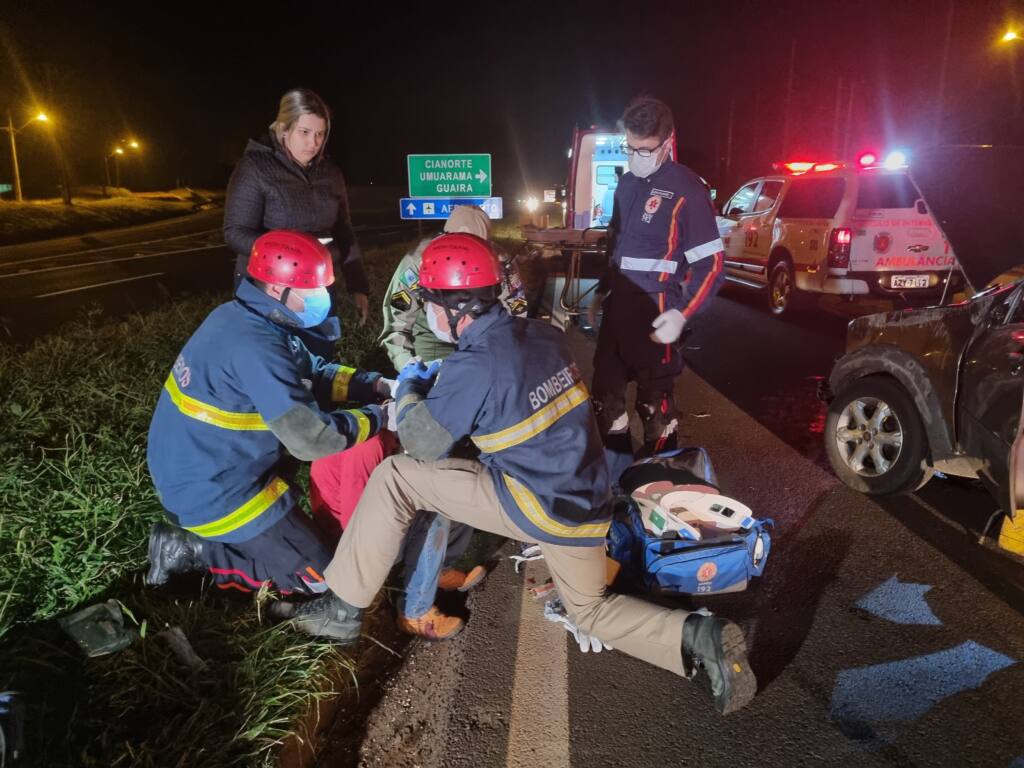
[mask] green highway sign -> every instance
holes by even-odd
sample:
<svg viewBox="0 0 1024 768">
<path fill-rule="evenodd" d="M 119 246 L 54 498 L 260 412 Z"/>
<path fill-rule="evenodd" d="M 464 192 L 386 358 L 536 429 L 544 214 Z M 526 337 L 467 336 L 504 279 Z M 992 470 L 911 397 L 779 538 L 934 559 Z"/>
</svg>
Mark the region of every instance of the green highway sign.
<svg viewBox="0 0 1024 768">
<path fill-rule="evenodd" d="M 491 154 L 411 154 L 407 156 L 410 197 L 450 198 L 455 197 L 491 197 Z"/>
<path fill-rule="evenodd" d="M 12 192 L 13 186 L 10 184 L 0 184 L 0 193 Z"/>
</svg>

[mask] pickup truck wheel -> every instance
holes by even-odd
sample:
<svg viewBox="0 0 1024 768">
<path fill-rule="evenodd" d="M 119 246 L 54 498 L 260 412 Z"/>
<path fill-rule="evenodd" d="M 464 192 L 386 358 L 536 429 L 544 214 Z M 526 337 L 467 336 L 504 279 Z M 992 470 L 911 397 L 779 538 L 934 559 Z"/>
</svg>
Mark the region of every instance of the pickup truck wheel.
<svg viewBox="0 0 1024 768">
<path fill-rule="evenodd" d="M 796 287 L 792 267 L 787 260 L 783 259 L 778 261 L 773 265 L 769 274 L 768 289 L 768 302 L 771 313 L 776 316 L 782 316 L 792 311 L 792 306 L 796 297 Z"/>
<path fill-rule="evenodd" d="M 825 425 L 825 448 L 833 470 L 844 483 L 855 490 L 872 495 L 885 495 L 909 493 L 926 484 L 932 473 L 923 463 L 927 453 L 927 442 L 923 424 L 913 400 L 900 384 L 885 376 L 870 376 L 855 381 L 835 397 L 829 407 Z"/>
</svg>

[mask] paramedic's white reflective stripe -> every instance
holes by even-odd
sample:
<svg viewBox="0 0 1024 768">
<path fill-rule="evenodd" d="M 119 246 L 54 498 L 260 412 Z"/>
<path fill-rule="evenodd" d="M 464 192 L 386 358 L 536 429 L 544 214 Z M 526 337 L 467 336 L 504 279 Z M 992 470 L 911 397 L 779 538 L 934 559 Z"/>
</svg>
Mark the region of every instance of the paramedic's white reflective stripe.
<svg viewBox="0 0 1024 768">
<path fill-rule="evenodd" d="M 492 453 L 518 445 L 546 429 L 572 410 L 588 400 L 588 394 L 584 384 L 580 381 L 531 416 L 515 425 L 499 432 L 483 435 L 473 436 L 472 440 L 480 450 Z"/>
<path fill-rule="evenodd" d="M 352 378 L 356 372 L 355 368 L 340 365 L 332 381 L 332 402 L 339 403 L 346 402 L 349 398 L 349 386 Z"/>
<path fill-rule="evenodd" d="M 621 269 L 628 270 L 646 272 L 655 272 L 671 274 L 675 274 L 678 268 L 678 264 L 673 260 L 626 257 L 622 257 L 620 265 Z"/>
<path fill-rule="evenodd" d="M 693 263 L 707 257 L 711 256 L 726 249 L 721 238 L 713 240 L 685 251 L 686 258 L 689 263 Z"/>
<path fill-rule="evenodd" d="M 172 372 L 168 377 L 165 383 L 165 388 L 174 404 L 183 415 L 220 428 L 241 431 L 269 430 L 260 413 L 247 413 L 226 411 L 189 396 L 182 393 Z"/>
<path fill-rule="evenodd" d="M 272 506 L 289 488 L 288 484 L 279 477 L 275 477 L 264 490 L 227 515 L 215 521 L 186 529 L 202 537 L 210 538 L 227 534 L 249 523 Z"/>
<path fill-rule="evenodd" d="M 571 538 L 604 538 L 607 534 L 611 521 L 570 526 L 550 518 L 545 512 L 533 493 L 524 485 L 509 475 L 502 473 L 503 478 L 517 505 L 529 521 L 542 530 L 552 535 Z"/>
<path fill-rule="evenodd" d="M 364 442 L 369 435 L 371 426 L 369 418 L 362 411 L 353 409 L 344 411 L 355 419 L 357 423 L 358 431 L 357 435 L 353 444 L 358 444 Z"/>
</svg>

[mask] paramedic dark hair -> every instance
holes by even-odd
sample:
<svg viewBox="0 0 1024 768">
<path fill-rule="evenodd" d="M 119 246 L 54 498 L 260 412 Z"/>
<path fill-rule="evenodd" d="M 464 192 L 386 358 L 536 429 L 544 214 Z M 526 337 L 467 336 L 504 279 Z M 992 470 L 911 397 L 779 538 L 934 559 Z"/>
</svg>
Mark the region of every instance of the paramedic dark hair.
<svg viewBox="0 0 1024 768">
<path fill-rule="evenodd" d="M 641 96 L 633 100 L 625 109 L 621 121 L 624 128 L 641 139 L 655 136 L 662 141 L 666 140 L 672 133 L 674 129 L 674 123 L 672 113 L 668 106 L 662 101 L 651 97 Z"/>
</svg>

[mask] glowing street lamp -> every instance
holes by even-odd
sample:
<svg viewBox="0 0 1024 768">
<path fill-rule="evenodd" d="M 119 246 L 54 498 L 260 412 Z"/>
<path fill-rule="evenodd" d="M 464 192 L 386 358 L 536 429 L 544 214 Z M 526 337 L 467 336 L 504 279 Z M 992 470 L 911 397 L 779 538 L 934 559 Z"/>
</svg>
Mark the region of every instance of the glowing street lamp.
<svg viewBox="0 0 1024 768">
<path fill-rule="evenodd" d="M 1022 40 L 1022 37 L 1017 30 L 1009 30 L 1001 37 L 1000 41 L 1004 43 L 1009 43 Z"/>
<path fill-rule="evenodd" d="M 9 135 L 10 149 L 12 163 L 15 198 L 18 203 L 23 201 L 15 135 L 23 130 L 34 121 L 47 122 L 48 118 L 45 113 L 40 112 L 18 128 L 14 128 L 12 114 L 9 109 L 7 112 L 7 126 L 0 125 L 0 130 L 7 131 Z"/>
<path fill-rule="evenodd" d="M 113 157 L 115 168 L 115 186 L 119 188 L 121 184 L 120 175 L 120 158 L 126 154 L 125 150 L 126 148 L 136 151 L 141 151 L 141 145 L 136 139 L 123 139 L 116 144 L 108 155 L 104 157 L 105 170 L 106 176 L 106 186 L 104 189 L 104 195 L 106 195 L 106 188 L 111 185 L 109 165 L 109 159 Z"/>
</svg>

